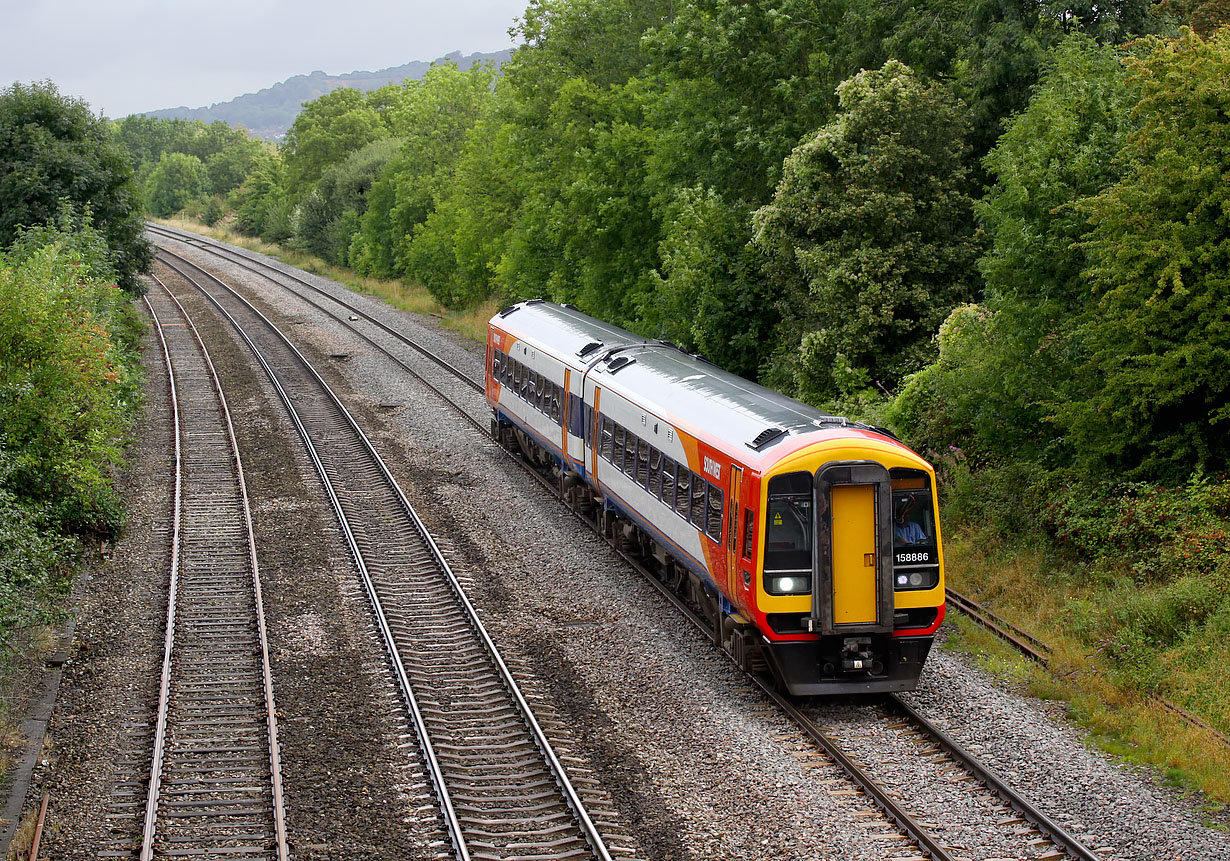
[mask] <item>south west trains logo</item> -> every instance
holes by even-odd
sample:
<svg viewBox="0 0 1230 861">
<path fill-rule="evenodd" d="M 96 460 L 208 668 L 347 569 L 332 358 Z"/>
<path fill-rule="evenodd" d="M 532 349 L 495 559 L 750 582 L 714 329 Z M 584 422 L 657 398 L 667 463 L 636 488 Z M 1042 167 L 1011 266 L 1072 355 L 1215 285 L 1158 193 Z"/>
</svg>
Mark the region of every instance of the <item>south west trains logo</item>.
<svg viewBox="0 0 1230 861">
<path fill-rule="evenodd" d="M 704 472 L 712 477 L 716 481 L 720 481 L 721 477 L 721 465 L 706 455 L 703 459 L 703 466 Z"/>
</svg>

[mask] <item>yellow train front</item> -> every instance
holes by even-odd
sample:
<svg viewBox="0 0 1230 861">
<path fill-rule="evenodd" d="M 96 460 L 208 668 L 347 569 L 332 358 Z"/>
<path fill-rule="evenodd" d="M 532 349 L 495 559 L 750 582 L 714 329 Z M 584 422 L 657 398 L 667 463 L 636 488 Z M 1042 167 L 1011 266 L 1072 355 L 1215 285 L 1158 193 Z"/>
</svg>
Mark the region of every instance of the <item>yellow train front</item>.
<svg viewBox="0 0 1230 861">
<path fill-rule="evenodd" d="M 487 394 L 496 434 L 557 478 L 568 502 L 592 517 L 598 527 L 709 618 L 716 638 L 745 669 L 769 670 L 790 693 L 804 695 L 896 691 L 914 688 L 944 612 L 943 562 L 931 466 L 887 432 L 828 414 L 738 377 L 664 342 L 647 340 L 588 317 L 570 307 L 532 300 L 503 310 L 491 320 L 487 353 Z"/>
</svg>

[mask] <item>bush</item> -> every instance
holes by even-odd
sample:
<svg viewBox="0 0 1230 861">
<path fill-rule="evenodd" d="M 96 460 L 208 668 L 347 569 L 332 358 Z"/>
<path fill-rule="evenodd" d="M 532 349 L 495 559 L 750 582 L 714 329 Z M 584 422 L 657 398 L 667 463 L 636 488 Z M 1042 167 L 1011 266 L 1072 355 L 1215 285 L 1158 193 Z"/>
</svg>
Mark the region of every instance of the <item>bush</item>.
<svg viewBox="0 0 1230 861">
<path fill-rule="evenodd" d="M 76 216 L 65 206 L 55 223 L 21 232 L 8 252 L 0 253 L 0 641 L 5 641 L 11 628 L 47 622 L 51 596 L 66 583 L 63 577 L 77 544 L 73 534 L 115 532 L 121 523 L 120 502 L 110 478 L 121 459 L 129 419 L 138 403 L 139 389 L 134 357 L 138 325 L 124 294 L 113 282 L 115 275 L 106 243 L 87 216 Z"/>
<path fill-rule="evenodd" d="M 13 494 L 3 488 L 13 466 L 12 457 L 0 446 L 0 634 L 14 627 L 46 621 L 45 600 L 30 600 L 30 596 L 40 596 L 52 589 L 56 581 L 55 573 L 62 569 L 75 547 L 74 541 L 48 528 L 45 509 L 23 506 Z"/>
<path fill-rule="evenodd" d="M 133 363 L 124 350 L 123 338 L 111 335 L 130 326 L 125 296 L 114 284 L 98 277 L 87 255 L 73 253 L 80 247 L 93 248 L 96 237 L 87 227 L 81 236 L 63 238 L 36 249 L 20 240 L 14 252 L 0 259 L 0 441 L 11 458 L 4 486 L 20 503 L 46 509 L 49 526 L 66 531 L 95 530 L 108 533 L 118 527 L 120 507 L 110 484 L 110 469 L 120 461 L 128 416 L 140 395 Z"/>
<path fill-rule="evenodd" d="M 1082 563 L 1080 570 L 1090 584 L 1105 587 L 1100 600 L 1069 605 L 1067 622 L 1073 633 L 1107 658 L 1118 683 L 1141 690 L 1155 690 L 1164 683 L 1178 654 L 1196 654 L 1225 637 L 1230 624 L 1230 557 L 1226 553 L 1230 512 L 1230 482 L 1195 478 L 1186 487 L 1170 489 L 1152 485 L 1078 482 L 1052 490 L 1054 500 L 1044 508 L 1044 525 L 1065 557 Z"/>
</svg>

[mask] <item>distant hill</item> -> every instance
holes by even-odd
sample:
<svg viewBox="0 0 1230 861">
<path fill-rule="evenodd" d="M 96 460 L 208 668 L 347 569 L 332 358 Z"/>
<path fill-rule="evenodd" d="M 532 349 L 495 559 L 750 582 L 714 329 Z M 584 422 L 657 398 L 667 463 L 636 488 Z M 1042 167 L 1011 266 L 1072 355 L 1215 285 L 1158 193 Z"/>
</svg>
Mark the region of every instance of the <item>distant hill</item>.
<svg viewBox="0 0 1230 861">
<path fill-rule="evenodd" d="M 308 75 L 298 75 L 252 94 L 245 94 L 229 101 L 200 108 L 182 107 L 146 112 L 145 116 L 160 118 L 200 119 L 210 123 L 221 119 L 234 127 L 245 127 L 252 135 L 274 141 L 281 140 L 299 112 L 303 104 L 337 88 L 348 87 L 369 91 L 391 83 L 400 83 L 406 79 L 421 79 L 433 63 L 416 61 L 403 65 L 373 72 L 357 71 L 340 75 L 330 75 L 317 70 Z M 482 61 L 492 61 L 497 68 L 511 57 L 512 49 L 493 53 L 477 53 L 465 56 L 456 51 L 434 62 L 453 62 L 463 71 Z"/>
</svg>

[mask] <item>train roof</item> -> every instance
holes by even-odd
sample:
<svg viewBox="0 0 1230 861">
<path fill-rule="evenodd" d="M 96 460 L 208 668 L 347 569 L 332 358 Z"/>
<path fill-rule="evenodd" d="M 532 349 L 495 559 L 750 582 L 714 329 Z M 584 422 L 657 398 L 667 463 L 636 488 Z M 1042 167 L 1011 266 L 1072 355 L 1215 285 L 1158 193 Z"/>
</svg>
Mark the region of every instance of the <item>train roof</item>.
<svg viewBox="0 0 1230 861">
<path fill-rule="evenodd" d="M 531 300 L 501 309 L 492 322 L 514 334 L 521 340 L 557 355 L 574 365 L 591 366 L 610 349 L 633 344 L 645 343 L 647 339 L 583 314 L 572 305 L 559 305 L 539 300 Z"/>
<path fill-rule="evenodd" d="M 574 308 L 533 300 L 505 309 L 494 322 L 534 346 L 587 369 L 598 383 L 638 402 L 651 411 L 691 427 L 691 431 L 720 437 L 731 443 L 742 444 L 748 456 L 763 452 L 767 460 L 775 459 L 769 450 L 785 440 L 807 433 L 853 429 L 893 438 L 890 432 L 828 413 L 721 369 L 702 357 L 691 355 L 669 342 L 651 340 L 587 316 Z"/>
</svg>

